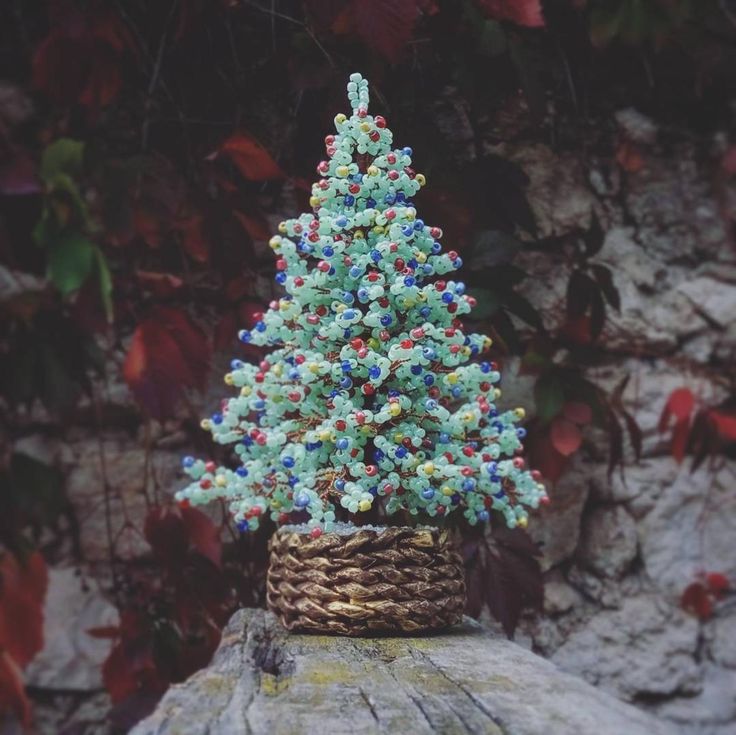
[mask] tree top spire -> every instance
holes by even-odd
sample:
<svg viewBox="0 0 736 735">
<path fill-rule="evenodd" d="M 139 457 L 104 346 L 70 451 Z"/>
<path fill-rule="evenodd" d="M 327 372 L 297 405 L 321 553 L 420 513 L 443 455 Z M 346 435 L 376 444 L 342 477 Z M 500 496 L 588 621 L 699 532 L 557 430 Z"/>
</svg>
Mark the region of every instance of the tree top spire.
<svg viewBox="0 0 736 735">
<path fill-rule="evenodd" d="M 367 80 L 363 78 L 361 74 L 356 72 L 351 74 L 347 86 L 348 99 L 350 102 L 354 114 L 367 113 L 369 104 L 369 85 Z"/>
</svg>

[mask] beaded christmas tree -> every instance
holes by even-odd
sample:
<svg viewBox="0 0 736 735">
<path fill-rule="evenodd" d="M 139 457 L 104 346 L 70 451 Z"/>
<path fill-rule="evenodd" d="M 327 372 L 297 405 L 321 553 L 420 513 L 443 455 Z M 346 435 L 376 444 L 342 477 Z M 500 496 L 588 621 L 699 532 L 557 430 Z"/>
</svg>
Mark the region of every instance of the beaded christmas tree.
<svg viewBox="0 0 736 735">
<path fill-rule="evenodd" d="M 238 396 L 223 401 L 221 412 L 201 422 L 219 444 L 233 445 L 239 464 L 235 470 L 186 456 L 182 464 L 193 482 L 175 496 L 180 502 L 198 505 L 224 498 L 240 530 L 256 529 L 265 513 L 281 524 L 291 521 L 293 511 L 304 511 L 314 536 L 334 528 L 338 508 L 359 515 L 379 504 L 388 516 L 403 510 L 414 516 L 444 517 L 459 508 L 471 525 L 489 520 L 489 511 L 500 511 L 509 527 L 527 525 L 526 505 L 533 508 L 548 498 L 536 472 L 526 470 L 521 454 L 524 429 L 515 427 L 524 410 L 497 411 L 500 375 L 494 363 L 477 360 L 492 342 L 481 334 L 465 334 L 458 319 L 475 305 L 462 282 L 441 278 L 461 268 L 461 257 L 440 247 L 441 230 L 420 220 L 412 200 L 426 180 L 412 169 L 412 149 L 392 149 L 393 136 L 383 117 L 368 115 L 368 82 L 353 73 L 347 87 L 353 114 L 335 116 L 336 134 L 325 137 L 327 156 L 316 168 L 322 178 L 312 187 L 311 212 L 281 223 L 270 245 L 278 256 L 276 280 L 287 292 L 239 339 L 248 344 L 276 348 L 258 366 L 234 360 L 224 382 L 239 389 Z"/>
</svg>

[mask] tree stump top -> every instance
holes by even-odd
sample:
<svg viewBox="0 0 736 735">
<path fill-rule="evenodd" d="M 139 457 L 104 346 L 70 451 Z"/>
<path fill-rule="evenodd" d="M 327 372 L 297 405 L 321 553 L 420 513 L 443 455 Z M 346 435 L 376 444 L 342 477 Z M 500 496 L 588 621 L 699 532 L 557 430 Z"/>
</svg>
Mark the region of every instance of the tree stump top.
<svg viewBox="0 0 736 735">
<path fill-rule="evenodd" d="M 490 735 L 665 735 L 673 731 L 668 726 L 575 677 L 562 672 L 550 662 L 490 632 L 470 619 L 446 633 L 420 637 L 347 638 L 288 634 L 270 613 L 259 610 L 242 610 L 235 614 L 224 632 L 222 642 L 210 666 L 168 691 L 153 714 L 132 730 L 132 735 L 268 735 L 300 733 L 360 735 L 378 733 L 486 733 Z"/>
</svg>

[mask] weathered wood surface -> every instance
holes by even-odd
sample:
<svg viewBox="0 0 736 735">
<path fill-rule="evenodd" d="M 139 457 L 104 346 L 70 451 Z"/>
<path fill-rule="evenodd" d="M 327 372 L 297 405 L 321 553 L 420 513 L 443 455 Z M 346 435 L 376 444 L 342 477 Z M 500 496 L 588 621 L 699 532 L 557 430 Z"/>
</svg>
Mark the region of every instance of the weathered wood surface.
<svg viewBox="0 0 736 735">
<path fill-rule="evenodd" d="M 671 735 L 669 726 L 556 668 L 553 664 L 509 641 L 495 636 L 470 619 L 446 634 L 419 637 L 349 638 L 287 634 L 271 614 L 260 610 L 241 610 L 231 619 L 212 664 L 166 694 L 154 713 L 134 729 L 131 735 L 287 735 L 296 734 L 331 735 L 457 733 L 485 733 L 492 735 Z"/>
</svg>

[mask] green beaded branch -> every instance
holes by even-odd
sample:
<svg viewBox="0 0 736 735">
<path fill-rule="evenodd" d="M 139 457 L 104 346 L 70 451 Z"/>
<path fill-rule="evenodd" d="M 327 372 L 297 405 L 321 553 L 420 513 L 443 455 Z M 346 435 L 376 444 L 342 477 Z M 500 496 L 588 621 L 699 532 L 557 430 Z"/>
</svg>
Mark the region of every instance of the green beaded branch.
<svg viewBox="0 0 736 735">
<path fill-rule="evenodd" d="M 392 149 L 392 135 L 383 117 L 368 115 L 368 82 L 354 73 L 347 87 L 353 115 L 336 115 L 336 134 L 325 139 L 328 158 L 316 167 L 322 178 L 312 186 L 311 212 L 283 222 L 269 244 L 278 256 L 276 280 L 287 292 L 260 317 L 252 330 L 239 332 L 242 342 L 274 349 L 259 366 L 234 360 L 224 382 L 239 389 L 239 395 L 223 402 L 223 411 L 202 422 L 217 443 L 233 446 L 240 464 L 235 470 L 186 456 L 182 463 L 193 482 L 175 495 L 181 503 L 197 505 L 224 498 L 240 530 L 256 529 L 266 513 L 279 523 L 291 522 L 293 511 L 303 511 L 316 535 L 333 527 L 338 506 L 351 514 L 365 513 L 379 503 L 388 515 L 401 511 L 440 518 L 460 508 L 471 525 L 489 520 L 489 511 L 500 511 L 509 527 L 526 526 L 528 508 L 548 500 L 538 473 L 526 470 L 521 455 L 524 429 L 515 427 L 524 410 L 497 411 L 500 375 L 494 363 L 477 360 L 492 342 L 481 334 L 464 334 L 459 320 L 475 303 L 462 282 L 440 278 L 463 264 L 455 251 L 442 252 L 440 230 L 419 220 L 412 199 L 426 181 L 411 168 L 411 148 Z"/>
</svg>

